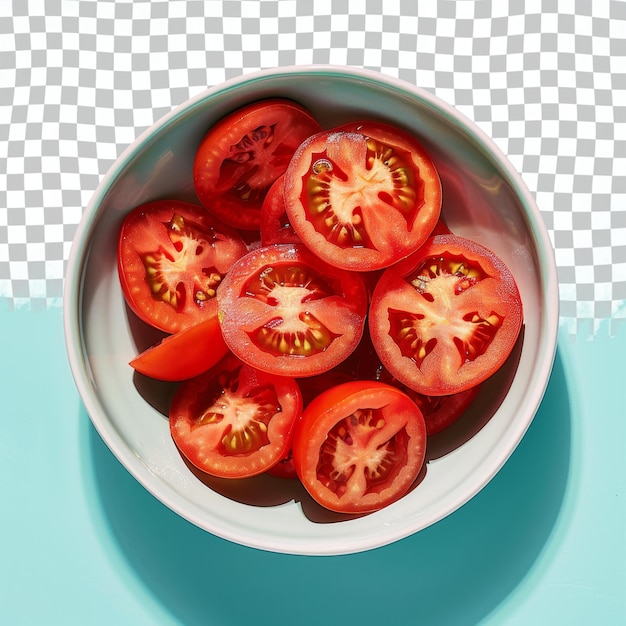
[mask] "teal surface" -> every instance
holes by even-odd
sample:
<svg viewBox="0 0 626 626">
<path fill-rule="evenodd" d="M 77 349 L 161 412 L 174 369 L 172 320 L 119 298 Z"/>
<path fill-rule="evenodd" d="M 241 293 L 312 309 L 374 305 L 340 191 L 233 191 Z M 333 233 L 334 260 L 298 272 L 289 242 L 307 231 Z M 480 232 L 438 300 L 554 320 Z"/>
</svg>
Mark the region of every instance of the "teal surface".
<svg viewBox="0 0 626 626">
<path fill-rule="evenodd" d="M 74 386 L 65 355 L 61 310 L 0 312 L 2 415 L 0 421 L 0 624 L 91 625 L 162 624 L 209 625 L 290 624 L 422 624 L 429 625 L 626 624 L 626 389 L 623 356 L 626 352 L 626 329 L 622 326 L 614 338 L 601 331 L 590 341 L 560 336 L 554 370 L 541 408 L 519 448 L 491 483 L 460 510 L 429 529 L 390 546 L 357 555 L 334 557 L 300 557 L 272 554 L 238 546 L 205 533 L 178 517 L 144 490 L 115 459 L 93 429 Z"/>
</svg>

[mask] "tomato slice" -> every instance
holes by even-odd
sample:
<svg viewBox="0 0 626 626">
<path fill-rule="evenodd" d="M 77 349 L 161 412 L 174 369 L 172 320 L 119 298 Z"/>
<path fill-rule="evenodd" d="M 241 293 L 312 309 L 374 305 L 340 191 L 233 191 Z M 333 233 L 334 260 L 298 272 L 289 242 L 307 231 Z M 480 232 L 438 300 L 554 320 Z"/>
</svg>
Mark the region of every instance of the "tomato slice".
<svg viewBox="0 0 626 626">
<path fill-rule="evenodd" d="M 169 333 L 175 333 L 217 314 L 216 290 L 232 263 L 248 251 L 239 233 L 209 215 L 203 207 L 176 200 L 164 200 L 141 205 L 128 214 L 122 225 L 118 246 L 118 270 L 124 297 L 131 310 L 141 319 L 152 326 Z"/>
<path fill-rule="evenodd" d="M 295 150 L 302 141 L 322 129 L 317 121 L 299 104 L 283 99 L 272 99 L 252 103 L 233 112 L 214 125 L 202 139 L 194 160 L 194 177 L 196 193 L 201 202 L 220 219 L 231 226 L 242 229 L 259 229 L 261 208 L 265 194 L 273 183 L 285 170 Z"/>
<path fill-rule="evenodd" d="M 515 280 L 505 263 L 491 251 L 475 242 L 452 234 L 434 236 L 413 255 L 385 272 L 376 285 L 370 307 L 369 328 L 373 344 L 383 364 L 399 381 L 418 392 L 428 395 L 447 395 L 460 392 L 483 382 L 501 366 L 512 351 L 522 325 L 522 304 Z"/>
<path fill-rule="evenodd" d="M 297 382 L 290 378 L 273 376 L 257 370 L 228 355 L 215 367 L 201 375 L 181 384 L 173 398 L 169 417 L 171 434 L 182 455 L 193 465 L 205 473 L 222 478 L 245 478 L 263 473 L 282 459 L 288 452 L 297 418 L 301 415 L 302 399 Z"/>
<path fill-rule="evenodd" d="M 195 377 L 214 366 L 227 354 L 228 349 L 223 339 L 220 324 L 216 313 L 215 315 L 193 326 L 166 337 L 159 343 L 145 350 L 131 361 L 130 365 L 137 371 L 152 378 L 165 381 L 180 381 Z"/>
<path fill-rule="evenodd" d="M 319 133 L 304 141 L 296 151 L 285 174 L 285 203 L 289 221 L 301 240 L 326 262 L 345 269 L 368 271 L 384 268 L 409 255 L 426 240 L 437 223 L 440 214 L 442 194 L 439 176 L 425 148 L 413 137 L 400 129 L 384 124 L 366 121 L 347 125 Z"/>
<path fill-rule="evenodd" d="M 425 422 L 428 437 L 442 431 L 457 421 L 468 409 L 480 390 L 480 385 L 475 386 L 455 394 L 436 396 L 421 394 L 409 389 L 405 386 L 401 387 L 410 398 L 415 402 L 422 412 Z"/>
<path fill-rule="evenodd" d="M 234 264 L 218 290 L 219 313 L 224 338 L 231 351 L 244 361 L 255 367 L 274 374 L 301 377 L 312 376 L 331 369 L 345 359 L 357 346 L 362 334 L 367 310 L 367 294 L 360 275 L 333 267 L 320 260 L 302 244 L 277 244 L 252 250 Z"/>
<path fill-rule="evenodd" d="M 333 511 L 347 513 L 361 513 L 372 512 L 390 504 L 404 495 L 415 481 L 424 463 L 426 447 L 426 429 L 422 413 L 411 399 L 395 387 L 378 382 L 354 381 L 338 385 L 320 395 L 310 403 L 296 427 L 292 446 L 294 467 L 302 483 L 312 497 L 321 505 Z"/>
<path fill-rule="evenodd" d="M 267 193 L 263 202 L 261 210 L 262 217 L 260 226 L 261 244 L 265 246 L 277 243 L 302 243 L 289 223 L 285 208 L 284 191 L 284 175 L 281 175 L 270 188 Z"/>
</svg>

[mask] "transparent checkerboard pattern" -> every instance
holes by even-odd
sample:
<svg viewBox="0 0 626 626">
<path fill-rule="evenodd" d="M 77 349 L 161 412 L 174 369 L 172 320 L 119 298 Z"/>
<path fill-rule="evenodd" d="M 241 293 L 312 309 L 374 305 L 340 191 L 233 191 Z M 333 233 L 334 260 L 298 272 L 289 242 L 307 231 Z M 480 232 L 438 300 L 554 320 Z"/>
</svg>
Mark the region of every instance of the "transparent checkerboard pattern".
<svg viewBox="0 0 626 626">
<path fill-rule="evenodd" d="M 612 335 L 626 314 L 626 2 L 605 0 L 429 0 L 267 0 L 183 1 L 0 0 L 0 298 L 11 307 L 47 308 L 61 305 L 64 271 L 74 233 L 92 193 L 117 156 L 146 128 L 187 99 L 226 79 L 260 69 L 297 64 L 338 64 L 373 69 L 423 87 L 453 105 L 482 128 L 508 156 L 536 198 L 555 249 L 558 270 L 561 323 L 571 335 L 594 337 L 605 325 Z"/>
</svg>

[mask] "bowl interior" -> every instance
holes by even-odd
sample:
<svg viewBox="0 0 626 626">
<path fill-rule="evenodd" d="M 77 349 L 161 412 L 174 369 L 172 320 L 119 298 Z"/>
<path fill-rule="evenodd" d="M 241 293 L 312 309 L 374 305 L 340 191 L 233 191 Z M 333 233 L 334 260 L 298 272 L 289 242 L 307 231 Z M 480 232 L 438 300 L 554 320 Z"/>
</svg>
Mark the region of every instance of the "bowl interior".
<svg viewBox="0 0 626 626">
<path fill-rule="evenodd" d="M 78 230 L 68 266 L 65 303 L 66 333 L 70 362 L 79 391 L 95 427 L 122 464 L 157 498 L 189 521 L 217 535 L 248 546 L 295 554 L 345 554 L 384 545 L 424 528 L 453 512 L 482 488 L 502 466 L 522 438 L 541 402 L 554 357 L 558 311 L 556 276 L 550 245 L 537 208 L 517 175 L 488 139 L 454 110 L 427 93 L 381 75 L 355 70 L 327 68 L 293 68 L 247 76 L 213 89 L 182 106 L 138 139 L 120 158 L 95 193 Z M 319 508 L 296 482 L 266 477 L 237 481 L 207 480 L 196 475 L 182 460 L 168 433 L 167 408 L 174 386 L 140 377 L 127 364 L 136 354 L 159 338 L 128 312 L 118 283 L 116 261 L 117 236 L 124 214 L 142 202 L 163 198 L 195 199 L 192 175 L 193 157 L 203 135 L 214 122 L 240 105 L 267 97 L 286 97 L 304 104 L 325 127 L 359 119 L 379 119 L 402 126 L 423 140 L 439 170 L 443 185 L 443 214 L 452 231 L 471 238 L 494 250 L 511 267 L 521 293 L 525 316 L 523 332 L 506 366 L 484 385 L 467 416 L 429 442 L 428 461 L 418 486 L 398 502 L 381 511 L 361 517 L 341 517 Z"/>
</svg>

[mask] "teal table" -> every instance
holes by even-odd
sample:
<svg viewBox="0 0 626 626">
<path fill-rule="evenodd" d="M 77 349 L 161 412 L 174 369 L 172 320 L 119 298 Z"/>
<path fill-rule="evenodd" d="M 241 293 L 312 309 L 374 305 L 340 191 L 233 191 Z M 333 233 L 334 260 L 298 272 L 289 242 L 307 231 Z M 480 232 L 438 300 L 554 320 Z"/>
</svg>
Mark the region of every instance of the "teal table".
<svg viewBox="0 0 626 626">
<path fill-rule="evenodd" d="M 500 0 L 149 0 L 0 0 L 0 626 L 239 626 L 260 625 L 589 626 L 626 626 L 626 45 L 626 1 Z M 296 557 L 263 552 L 231 544 L 195 528 L 155 500 L 119 464 L 95 432 L 74 386 L 65 353 L 61 307 L 65 266 L 77 224 L 99 181 L 120 153 L 147 127 L 190 97 L 233 76 L 274 66 L 327 63 L 363 67 L 393 75 L 433 92 L 472 119 L 501 147 L 534 194 L 555 248 L 559 277 L 560 333 L 554 369 L 541 408 L 521 444 L 492 482 L 464 507 L 432 527 L 395 544 L 366 553 L 337 557 Z"/>
<path fill-rule="evenodd" d="M 464 507 L 429 529 L 387 547 L 360 554 L 337 557 L 292 557 L 237 546 L 197 529 L 155 500 L 126 472 L 99 438 L 81 404 L 65 359 L 61 311 L 10 311 L 0 313 L 1 369 L 3 408 L 0 424 L 0 564 L 0 624 L 174 625 L 323 624 L 425 624 L 429 625 L 626 624 L 626 431 L 623 356 L 626 351 L 626 328 L 611 338 L 601 330 L 592 342 L 560 336 L 554 370 L 538 415 L 517 450 L 494 480 Z"/>
</svg>

